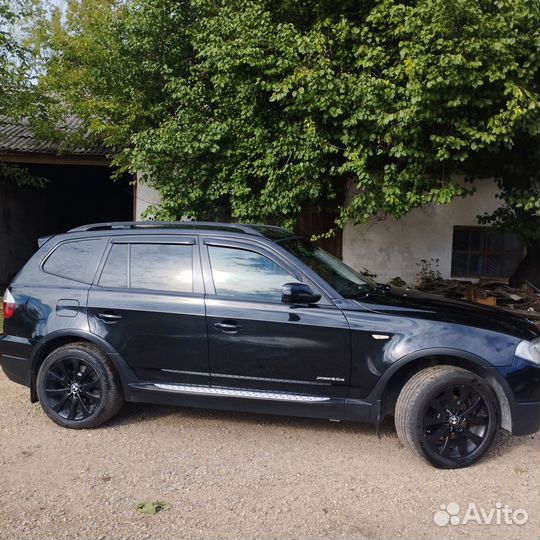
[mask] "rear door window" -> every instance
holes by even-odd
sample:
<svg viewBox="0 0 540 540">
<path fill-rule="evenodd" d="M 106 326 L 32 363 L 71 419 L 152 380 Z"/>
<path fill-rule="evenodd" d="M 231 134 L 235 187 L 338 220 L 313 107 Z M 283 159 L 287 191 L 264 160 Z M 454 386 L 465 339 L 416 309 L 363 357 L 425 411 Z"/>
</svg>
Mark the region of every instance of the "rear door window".
<svg viewBox="0 0 540 540">
<path fill-rule="evenodd" d="M 127 263 L 128 259 L 128 244 L 113 244 L 109 253 L 98 283 L 100 286 L 107 287 L 113 287 L 126 288 L 127 286 L 128 267 Z"/>
<path fill-rule="evenodd" d="M 89 239 L 87 240 L 82 240 L 66 242 L 59 245 L 46 260 L 43 266 L 43 270 L 48 273 L 68 279 L 86 283 L 91 283 L 94 274 L 96 269 L 98 259 L 101 255 L 104 241 L 100 239 Z"/>
<path fill-rule="evenodd" d="M 193 292 L 192 259 L 192 245 L 162 244 L 131 244 L 130 287 L 135 288 L 181 292 Z"/>
<path fill-rule="evenodd" d="M 100 286 L 107 287 L 145 289 L 189 293 L 193 292 L 193 245 L 140 243 L 134 244 L 113 244 L 109 253 L 98 282 Z"/>
</svg>

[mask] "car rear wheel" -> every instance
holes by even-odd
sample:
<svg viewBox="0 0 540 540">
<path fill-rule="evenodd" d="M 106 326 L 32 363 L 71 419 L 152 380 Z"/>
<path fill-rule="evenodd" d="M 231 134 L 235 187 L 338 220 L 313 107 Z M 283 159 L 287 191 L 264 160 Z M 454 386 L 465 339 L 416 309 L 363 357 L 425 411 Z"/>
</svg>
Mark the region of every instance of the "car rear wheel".
<svg viewBox="0 0 540 540">
<path fill-rule="evenodd" d="M 481 457 L 490 445 L 498 425 L 498 410 L 496 397 L 487 382 L 474 373 L 459 367 L 442 365 L 425 369 L 415 374 L 403 387 L 396 403 L 395 422 L 398 435 L 403 444 L 425 458 L 436 467 L 448 469 L 466 467 Z"/>
<path fill-rule="evenodd" d="M 79 429 L 95 427 L 107 421 L 119 411 L 123 402 L 122 394 L 117 375 L 107 356 L 94 346 L 86 343 L 73 343 L 58 348 L 48 355 L 38 371 L 36 389 L 40 403 L 45 413 L 55 422 L 63 427 Z"/>
</svg>

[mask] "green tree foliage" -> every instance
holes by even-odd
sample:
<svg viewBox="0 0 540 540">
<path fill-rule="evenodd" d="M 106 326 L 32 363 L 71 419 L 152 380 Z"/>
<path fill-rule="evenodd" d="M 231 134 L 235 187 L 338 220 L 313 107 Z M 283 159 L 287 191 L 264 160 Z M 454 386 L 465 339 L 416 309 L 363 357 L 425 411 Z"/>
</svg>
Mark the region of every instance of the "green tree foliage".
<svg viewBox="0 0 540 540">
<path fill-rule="evenodd" d="M 14 34 L 14 28 L 17 22 L 22 16 L 13 3 L 7 0 L 0 0 L 0 115 L 3 115 L 14 106 L 14 98 L 24 84 L 26 79 L 25 74 L 26 56 L 24 48 Z"/>
<path fill-rule="evenodd" d="M 5 117 L 15 121 L 33 113 L 35 109 L 36 98 L 38 94 L 35 83 L 37 57 L 29 39 L 30 27 L 42 12 L 41 6 L 37 0 L 0 0 L 0 124 Z M 26 169 L 12 164 L 0 162 L 0 181 L 10 181 L 20 185 L 43 187 L 45 183 L 44 179 L 33 177 Z"/>
<path fill-rule="evenodd" d="M 37 95 L 35 83 L 39 66 L 39 59 L 30 35 L 36 22 L 45 15 L 45 6 L 38 0 L 0 0 L 0 116 L 6 116 L 15 119 L 28 115 L 35 103 Z"/>
<path fill-rule="evenodd" d="M 237 220 L 291 223 L 303 207 L 326 202 L 341 207 L 339 226 L 348 221 L 361 222 L 376 214 L 405 215 L 413 209 L 430 203 L 445 204 L 474 190 L 474 179 L 492 175 L 500 180 L 505 207 L 489 219 L 516 230 L 537 231 L 540 212 L 540 2 L 536 0 L 148 0 L 70 0 L 65 21 L 59 14 L 50 22 L 43 45 L 51 53 L 46 76 L 41 80 L 45 91 L 60 96 L 59 109 L 81 115 L 91 133 L 103 139 L 112 148 L 116 166 L 143 173 L 163 195 L 163 204 L 153 211 L 158 218 L 234 216 Z"/>
</svg>

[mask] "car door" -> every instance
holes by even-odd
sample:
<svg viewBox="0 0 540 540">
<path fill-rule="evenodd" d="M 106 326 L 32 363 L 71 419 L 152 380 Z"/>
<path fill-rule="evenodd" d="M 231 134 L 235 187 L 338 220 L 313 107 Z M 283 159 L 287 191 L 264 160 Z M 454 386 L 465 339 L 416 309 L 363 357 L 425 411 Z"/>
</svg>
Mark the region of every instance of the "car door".
<svg viewBox="0 0 540 540">
<path fill-rule="evenodd" d="M 90 290 L 88 300 L 88 317 L 91 331 L 105 339 L 117 350 L 139 378 L 143 381 L 164 381 L 176 383 L 209 384 L 207 341 L 203 287 L 201 276 L 199 252 L 195 236 L 147 236 L 115 237 L 112 241 L 98 276 Z"/>
<path fill-rule="evenodd" d="M 333 397 L 346 397 L 349 388 L 351 351 L 349 326 L 342 312 L 326 298 L 311 306 L 288 305 L 281 303 L 281 286 L 290 282 L 307 282 L 313 288 L 314 284 L 276 252 L 259 245 L 216 238 L 205 238 L 201 248 L 206 290 L 206 305 L 211 381 L 212 386 L 286 392 Z"/>
</svg>

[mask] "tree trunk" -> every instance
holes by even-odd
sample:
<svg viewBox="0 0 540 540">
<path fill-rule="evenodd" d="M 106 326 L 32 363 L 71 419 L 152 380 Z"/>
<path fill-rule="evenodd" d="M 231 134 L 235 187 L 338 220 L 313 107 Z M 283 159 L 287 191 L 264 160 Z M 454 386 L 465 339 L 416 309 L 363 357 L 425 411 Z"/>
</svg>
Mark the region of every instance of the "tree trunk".
<svg viewBox="0 0 540 540">
<path fill-rule="evenodd" d="M 513 287 L 519 288 L 526 281 L 532 283 L 535 287 L 540 288 L 540 240 L 535 240 L 527 249 L 527 253 L 509 280 L 509 284 Z"/>
</svg>

